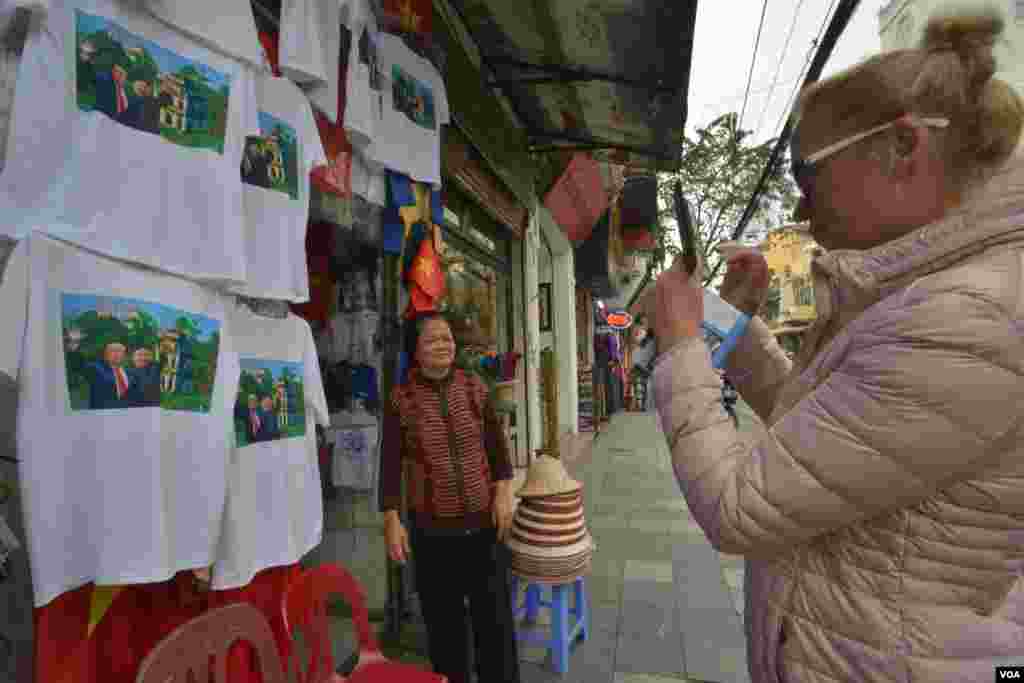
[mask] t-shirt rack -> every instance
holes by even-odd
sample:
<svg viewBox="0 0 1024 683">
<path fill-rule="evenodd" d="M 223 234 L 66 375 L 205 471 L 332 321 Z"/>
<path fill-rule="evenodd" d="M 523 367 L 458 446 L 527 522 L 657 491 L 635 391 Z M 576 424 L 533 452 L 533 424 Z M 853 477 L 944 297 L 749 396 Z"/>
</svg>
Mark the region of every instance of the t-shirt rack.
<svg viewBox="0 0 1024 683">
<path fill-rule="evenodd" d="M 234 601 L 259 584 L 259 605 L 279 604 L 283 576 L 321 540 L 325 523 L 320 478 L 376 508 L 380 408 L 385 359 L 382 330 L 397 325 L 383 305 L 383 223 L 388 169 L 439 185 L 440 135 L 449 118 L 444 81 L 435 63 L 381 28 L 379 2 L 295 0 L 280 17 L 263 2 L 185 0 L 14 0 L 29 18 L 23 56 L 5 52 L 3 93 L 13 93 L 6 154 L 0 154 L 0 240 L 18 242 L 0 284 L 0 313 L 14 334 L 0 336 L 0 384 L 17 397 L 16 443 L 0 456 L 16 469 L 20 516 L 12 524 L 19 548 L 0 530 L 0 553 L 33 584 L 24 594 L 39 627 L 35 637 L 64 652 L 84 650 L 90 631 L 67 643 L 68 624 L 82 617 L 96 633 L 120 633 L 114 669 L 137 667 L 159 629 L 117 628 L 103 615 L 140 615 L 151 602 L 97 601 L 97 595 L 169 595 L 194 572 L 210 572 L 213 594 Z M 349 207 L 328 224 L 310 223 L 311 171 L 327 162 Z M 45 657 L 35 683 L 47 683 L 63 675 L 61 657 Z M 188 612 L 161 614 L 159 609 L 146 617 L 169 624 Z M 412 161 L 395 151 L 404 134 L 415 153 Z M 324 143 L 340 132 L 345 144 L 329 146 Z M 322 433 L 328 456 L 317 453 Z"/>
</svg>

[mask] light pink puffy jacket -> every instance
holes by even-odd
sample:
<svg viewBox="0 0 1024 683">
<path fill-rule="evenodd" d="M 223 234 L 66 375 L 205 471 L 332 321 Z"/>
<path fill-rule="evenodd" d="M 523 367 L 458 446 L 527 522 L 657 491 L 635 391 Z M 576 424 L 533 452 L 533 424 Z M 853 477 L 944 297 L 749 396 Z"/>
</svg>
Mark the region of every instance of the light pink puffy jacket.
<svg viewBox="0 0 1024 683">
<path fill-rule="evenodd" d="M 654 392 L 680 484 L 692 512 L 717 550 L 747 556 L 747 627 L 749 668 L 755 683 L 907 682 L 924 683 L 990 683 L 997 664 L 1024 664 L 1024 234 L 1024 162 L 1013 160 L 954 214 L 871 251 L 832 251 L 813 264 L 819 319 L 804 337 L 804 346 L 793 367 L 758 318 L 731 359 L 730 374 L 741 394 L 768 425 L 759 441 L 741 440 L 721 407 L 719 382 L 700 341 L 684 342 L 664 355 L 654 369 Z"/>
</svg>

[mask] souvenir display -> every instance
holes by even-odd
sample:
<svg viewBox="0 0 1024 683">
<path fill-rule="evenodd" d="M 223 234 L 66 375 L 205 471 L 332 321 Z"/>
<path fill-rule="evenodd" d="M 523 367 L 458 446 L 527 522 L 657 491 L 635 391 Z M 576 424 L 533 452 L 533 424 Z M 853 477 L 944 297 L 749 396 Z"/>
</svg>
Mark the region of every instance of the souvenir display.
<svg viewBox="0 0 1024 683">
<path fill-rule="evenodd" d="M 238 174 L 247 135 L 260 135 L 255 89 L 255 67 L 197 42 L 141 9 L 141 4 L 99 0 L 50 0 L 48 12 L 37 14 L 38 30 L 29 31 L 20 67 L 5 168 L 0 177 L 0 232 L 18 238 L 39 230 L 99 253 L 191 278 L 221 284 L 241 284 L 246 281 L 242 187 Z M 254 50 L 260 47 L 253 31 Z"/>
<path fill-rule="evenodd" d="M 379 123 L 376 129 L 370 158 L 389 169 L 406 175 L 417 181 L 441 187 L 441 127 L 451 122 L 445 84 L 439 72 L 431 63 L 408 48 L 401 38 L 390 34 L 379 34 L 379 56 L 382 80 L 386 85 L 382 93 Z"/>
<path fill-rule="evenodd" d="M 170 26 L 217 51 L 248 63 L 252 67 L 261 68 L 263 58 L 249 0 L 218 0 L 217 11 L 211 13 L 209 0 L 141 0 L 147 9 L 156 17 Z"/>
<path fill-rule="evenodd" d="M 244 586 L 262 569 L 295 563 L 320 543 L 324 525 L 317 454 L 316 425 L 327 427 L 329 419 L 317 355 L 309 324 L 292 314 L 283 320 L 258 315 L 243 304 L 230 311 L 230 326 L 236 336 L 235 351 L 240 374 L 231 423 L 234 440 L 228 479 L 228 494 L 220 543 L 212 577 L 214 589 Z"/>
<path fill-rule="evenodd" d="M 381 117 L 382 80 L 380 71 L 378 47 L 379 37 L 377 20 L 373 11 L 372 0 L 349 0 L 346 26 L 349 32 L 349 53 L 347 63 L 344 127 L 354 148 L 366 154 L 370 163 L 376 163 L 371 150 L 378 138 L 378 128 Z"/>
<path fill-rule="evenodd" d="M 240 374 L 226 317 L 229 302 L 224 295 L 184 279 L 123 264 L 36 233 L 20 242 L 11 256 L 0 289 L 0 305 L 9 334 L 0 335 L 0 372 L 18 378 L 17 446 L 36 605 L 44 605 L 65 592 L 91 581 L 106 584 L 165 581 L 180 570 L 211 565 L 220 531 L 231 442 L 224 425 L 229 423 Z"/>
<path fill-rule="evenodd" d="M 511 553 L 511 569 L 519 576 L 538 582 L 563 583 L 587 572 L 595 545 L 586 527 L 583 508 L 583 486 L 569 476 L 560 460 L 541 454 L 531 465 L 524 485 L 516 494 L 521 500 L 516 510 L 510 535 L 506 543 Z"/>
<path fill-rule="evenodd" d="M 346 61 L 342 51 L 347 49 L 348 39 L 343 39 L 342 16 L 346 3 L 308 0 L 288 0 L 281 3 L 282 9 L 280 40 L 280 67 L 282 72 L 303 86 L 310 101 L 317 110 L 324 113 L 332 123 L 340 124 L 345 102 L 342 65 Z"/>
<path fill-rule="evenodd" d="M 309 213 L 310 174 L 314 166 L 327 162 L 311 109 L 298 87 L 285 78 L 265 77 L 259 80 L 257 90 L 261 133 L 257 136 L 248 136 L 241 164 L 241 180 L 244 186 L 246 283 L 234 290 L 247 296 L 302 302 L 310 300 L 306 252 L 306 232 Z"/>
</svg>

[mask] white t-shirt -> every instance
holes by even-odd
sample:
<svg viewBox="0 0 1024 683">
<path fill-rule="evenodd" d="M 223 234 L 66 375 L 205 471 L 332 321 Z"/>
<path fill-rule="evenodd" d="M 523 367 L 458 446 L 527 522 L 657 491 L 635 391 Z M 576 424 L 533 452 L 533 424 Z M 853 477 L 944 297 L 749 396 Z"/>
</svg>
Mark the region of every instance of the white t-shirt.
<svg viewBox="0 0 1024 683">
<path fill-rule="evenodd" d="M 188 36 L 223 54 L 242 60 L 257 68 L 262 66 L 262 49 L 258 38 L 253 11 L 248 0 L 217 0 L 215 5 L 209 0 L 142 0 L 153 15 Z"/>
<path fill-rule="evenodd" d="M 337 2 L 324 3 L 313 0 L 284 0 L 281 4 L 281 18 L 279 40 L 279 63 L 282 74 L 298 83 L 323 84 L 327 81 L 326 62 L 327 54 L 321 39 L 321 14 L 327 10 L 327 5 L 337 5 Z M 336 24 L 340 31 L 340 23 Z"/>
<path fill-rule="evenodd" d="M 326 158 L 310 105 L 299 88 L 287 79 L 269 76 L 260 79 L 257 89 L 261 135 L 248 137 L 241 166 L 246 220 L 245 247 L 247 282 L 234 290 L 249 297 L 305 302 L 309 300 L 309 290 L 306 248 L 306 231 L 309 212 L 309 177 L 313 166 L 326 163 Z"/>
<path fill-rule="evenodd" d="M 340 88 L 344 85 L 340 83 L 341 29 L 345 0 L 286 0 L 282 9 L 283 14 L 289 4 L 297 5 L 301 11 L 294 12 L 293 18 L 283 16 L 279 51 L 282 74 L 290 75 L 297 80 L 310 80 L 301 78 L 302 72 L 313 67 L 299 63 L 298 57 L 291 63 L 286 56 L 286 49 L 294 51 L 289 44 L 300 43 L 310 46 L 315 42 L 322 56 L 323 74 L 312 82 L 303 84 L 308 97 L 315 107 L 333 123 L 339 123 L 340 113 L 338 109 Z M 314 22 L 315 31 L 309 29 L 310 21 Z"/>
<path fill-rule="evenodd" d="M 353 194 L 363 198 L 369 202 L 382 207 L 386 205 L 386 170 L 374 162 L 367 159 L 362 152 L 354 150 L 351 159 L 351 186 Z"/>
<path fill-rule="evenodd" d="M 20 67 L 6 165 L 0 180 L 0 232 L 19 238 L 36 229 L 101 253 L 196 279 L 240 284 L 245 281 L 242 193 L 238 172 L 245 135 L 259 133 L 253 71 L 239 62 L 206 49 L 129 4 L 103 0 L 52 0 L 48 14 L 34 16 L 35 26 L 28 37 Z"/>
<path fill-rule="evenodd" d="M 388 168 L 405 174 L 414 180 L 441 187 L 441 165 L 440 160 L 441 126 L 451 121 L 444 80 L 432 64 L 409 49 L 399 37 L 382 32 L 379 37 L 379 55 L 383 86 L 383 96 L 380 121 L 376 129 L 372 154 L 376 161 Z"/>
<path fill-rule="evenodd" d="M 262 569 L 294 563 L 319 544 L 324 528 L 315 424 L 327 426 L 329 419 L 316 351 L 309 324 L 293 314 L 284 319 L 258 317 L 239 304 L 230 315 L 241 372 L 233 419 L 226 420 L 236 441 L 229 472 L 229 492 L 219 550 L 213 572 L 213 587 L 221 590 L 246 585 Z M 249 400 L 254 394 L 256 407 L 253 411 Z M 265 406 L 262 398 L 272 397 Z"/>
<path fill-rule="evenodd" d="M 124 264 L 35 233 L 18 243 L 0 285 L 0 303 L 5 333 L 0 336 L 0 371 L 18 379 L 19 397 L 16 435 L 36 605 L 43 606 L 62 593 L 88 583 L 119 584 L 165 581 L 181 570 L 209 566 L 215 557 L 226 493 L 226 471 L 232 442 L 225 426 L 231 418 L 240 373 L 225 318 L 228 301 L 222 294 L 184 279 Z"/>
<path fill-rule="evenodd" d="M 347 26 L 351 35 L 346 82 L 346 106 L 344 118 L 344 125 L 353 149 L 361 151 L 370 164 L 376 163 L 371 148 L 376 140 L 378 123 L 381 116 L 381 87 L 378 39 L 380 35 L 376 18 L 370 5 L 371 0 L 350 0 Z"/>
<path fill-rule="evenodd" d="M 375 488 L 377 471 L 379 427 L 375 426 L 352 426 L 332 428 L 331 435 L 333 445 L 332 482 L 333 486 L 361 490 L 371 490 Z"/>
</svg>

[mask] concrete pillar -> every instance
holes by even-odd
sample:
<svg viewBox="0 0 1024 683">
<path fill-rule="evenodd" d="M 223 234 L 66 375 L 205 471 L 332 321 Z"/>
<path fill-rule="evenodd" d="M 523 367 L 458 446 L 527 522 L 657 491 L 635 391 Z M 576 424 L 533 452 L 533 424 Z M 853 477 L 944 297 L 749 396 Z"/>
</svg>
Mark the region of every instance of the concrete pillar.
<svg viewBox="0 0 1024 683">
<path fill-rule="evenodd" d="M 558 365 L 559 405 L 559 434 L 578 433 L 578 372 L 574 253 L 571 244 L 546 208 L 540 207 L 540 223 L 552 254 L 552 318 L 554 330 L 553 343 Z"/>
<path fill-rule="evenodd" d="M 523 283 L 526 295 L 525 345 L 525 388 L 527 408 L 528 434 L 528 446 L 531 460 L 535 450 L 542 446 L 542 429 L 539 386 L 540 380 L 540 347 L 539 312 L 539 272 L 538 267 L 539 251 L 542 247 L 540 240 L 540 204 L 536 199 L 532 208 L 524 243 L 524 255 Z"/>
</svg>

